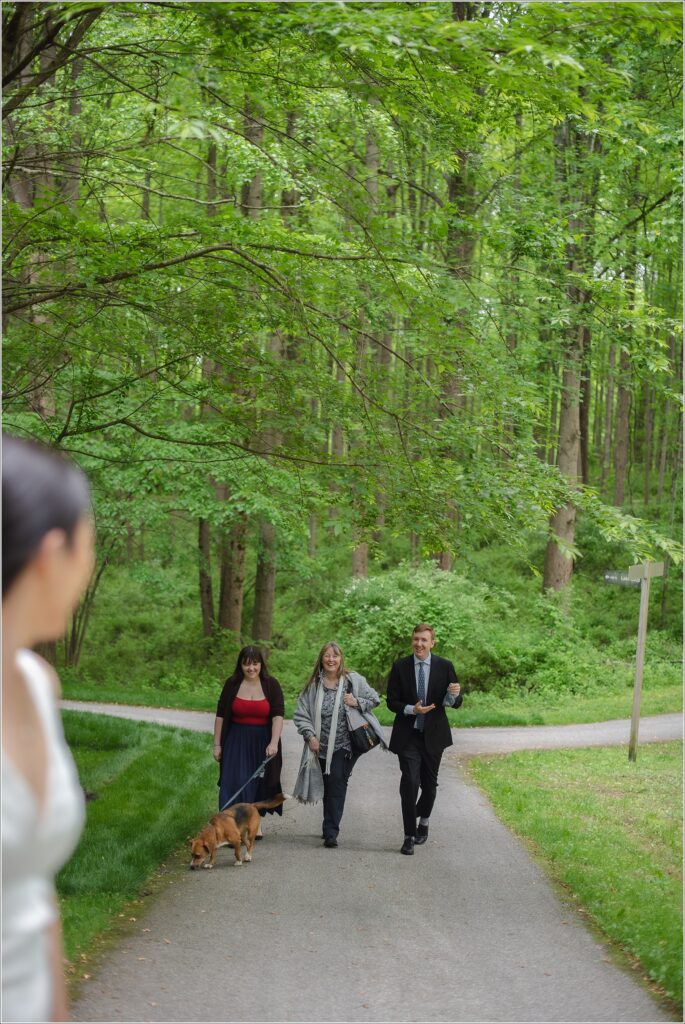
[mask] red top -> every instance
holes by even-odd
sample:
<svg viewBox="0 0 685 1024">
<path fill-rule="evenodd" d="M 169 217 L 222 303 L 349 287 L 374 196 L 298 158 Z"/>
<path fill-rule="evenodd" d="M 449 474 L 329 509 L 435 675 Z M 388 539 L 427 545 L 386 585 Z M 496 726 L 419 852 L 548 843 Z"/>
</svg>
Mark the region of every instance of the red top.
<svg viewBox="0 0 685 1024">
<path fill-rule="evenodd" d="M 269 701 L 265 699 L 255 700 L 248 700 L 235 696 L 232 707 L 232 720 L 238 724 L 267 726 L 270 722 L 271 712 Z"/>
</svg>

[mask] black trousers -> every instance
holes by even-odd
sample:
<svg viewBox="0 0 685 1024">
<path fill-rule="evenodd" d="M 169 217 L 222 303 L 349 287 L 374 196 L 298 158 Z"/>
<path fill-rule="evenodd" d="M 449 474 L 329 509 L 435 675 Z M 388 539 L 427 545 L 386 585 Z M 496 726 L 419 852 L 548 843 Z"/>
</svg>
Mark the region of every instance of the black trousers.
<svg viewBox="0 0 685 1024">
<path fill-rule="evenodd" d="M 325 775 L 325 758 L 319 758 L 323 775 L 324 787 L 323 810 L 323 832 L 324 838 L 335 839 L 338 835 L 344 808 L 348 782 L 354 766 L 359 755 L 342 748 L 334 751 L 331 761 L 330 774 Z"/>
<path fill-rule="evenodd" d="M 399 756 L 401 772 L 400 793 L 405 836 L 415 836 L 417 817 L 429 817 L 434 804 L 438 785 L 438 775 L 442 753 L 432 754 L 426 750 L 423 733 L 415 729 L 407 745 Z"/>
</svg>

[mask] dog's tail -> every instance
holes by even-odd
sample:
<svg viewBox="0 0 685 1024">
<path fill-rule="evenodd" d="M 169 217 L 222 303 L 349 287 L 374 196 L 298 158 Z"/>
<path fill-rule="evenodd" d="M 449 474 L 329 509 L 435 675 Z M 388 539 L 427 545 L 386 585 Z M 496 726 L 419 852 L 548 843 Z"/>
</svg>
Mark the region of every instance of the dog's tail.
<svg viewBox="0 0 685 1024">
<path fill-rule="evenodd" d="M 285 802 L 285 800 L 290 798 L 289 794 L 281 793 L 270 801 L 260 801 L 252 805 L 258 809 L 269 809 L 274 808 Z"/>
</svg>

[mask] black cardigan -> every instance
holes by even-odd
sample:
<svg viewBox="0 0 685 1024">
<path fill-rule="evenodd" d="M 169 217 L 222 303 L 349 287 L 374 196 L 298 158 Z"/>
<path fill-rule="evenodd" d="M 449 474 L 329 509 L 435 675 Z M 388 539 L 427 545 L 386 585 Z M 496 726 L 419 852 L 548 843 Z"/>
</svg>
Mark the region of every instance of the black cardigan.
<svg viewBox="0 0 685 1024">
<path fill-rule="evenodd" d="M 220 741 L 223 755 L 224 743 L 232 716 L 232 705 L 242 682 L 226 680 L 217 704 L 216 716 L 223 719 Z M 270 707 L 269 723 L 271 723 L 274 717 L 284 717 L 284 696 L 278 680 L 273 677 L 262 681 L 262 689 Z M 276 755 L 269 763 L 266 768 L 265 779 L 269 787 L 280 787 L 280 776 L 282 765 L 282 748 L 280 738 Z"/>
</svg>

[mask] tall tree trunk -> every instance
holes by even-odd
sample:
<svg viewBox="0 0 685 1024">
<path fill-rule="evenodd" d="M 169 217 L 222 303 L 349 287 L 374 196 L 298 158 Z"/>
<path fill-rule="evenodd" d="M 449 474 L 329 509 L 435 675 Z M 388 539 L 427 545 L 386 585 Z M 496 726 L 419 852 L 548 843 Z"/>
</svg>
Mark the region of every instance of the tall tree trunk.
<svg viewBox="0 0 685 1024">
<path fill-rule="evenodd" d="M 365 136 L 365 186 L 368 197 L 368 206 L 373 219 L 378 213 L 378 190 L 379 150 L 374 127 L 369 127 Z M 369 551 L 368 542 L 362 540 L 355 530 L 355 542 L 352 553 L 352 573 L 354 577 L 366 577 L 368 573 L 368 557 Z M 358 364 L 360 368 L 364 365 L 366 350 L 366 341 L 364 335 L 360 332 L 357 352 Z M 359 312 L 360 325 L 363 331 L 365 325 L 365 316 L 362 308 Z M 371 108 L 377 106 L 378 100 L 372 96 L 371 103 Z"/>
<path fill-rule="evenodd" d="M 614 488 L 613 505 L 620 506 L 624 503 L 630 444 L 631 378 L 631 356 L 626 344 L 621 349 L 619 361 L 618 388 L 614 458 Z M 639 268 L 637 256 L 637 225 L 630 230 L 626 258 L 629 275 L 626 286 L 629 310 L 633 313 L 635 306 L 636 286 Z M 632 174 L 632 186 L 631 205 L 639 209 L 640 200 L 636 190 L 639 172 L 639 163 L 635 164 Z M 633 339 L 633 328 L 628 331 L 628 343 Z"/>
<path fill-rule="evenodd" d="M 368 574 L 368 542 L 359 542 L 354 545 L 352 556 L 352 573 L 355 578 L 365 578 Z"/>
<path fill-rule="evenodd" d="M 612 344 L 609 350 L 606 385 L 606 396 L 604 414 L 604 439 L 601 462 L 600 488 L 604 490 L 607 480 L 608 471 L 611 461 L 613 430 L 614 398 L 614 376 L 616 349 Z"/>
<path fill-rule="evenodd" d="M 474 254 L 476 237 L 471 226 L 476 209 L 475 175 L 472 166 L 474 153 L 464 148 L 456 148 L 454 155 L 455 169 L 446 175 L 448 201 L 453 212 L 447 226 L 446 251 L 449 273 L 457 282 L 469 279 Z M 455 372 L 442 382 L 441 417 L 458 414 L 465 408 L 465 396 L 463 382 L 459 373 Z M 477 4 L 452 0 L 452 20 L 456 22 L 469 22 L 477 18 Z M 450 535 L 455 536 L 458 528 L 458 508 L 455 501 L 448 500 L 445 515 Z M 457 337 L 465 331 L 468 309 L 464 303 L 455 310 L 452 327 Z M 439 552 L 435 557 L 438 566 L 448 572 L 453 566 L 452 547 Z"/>
<path fill-rule="evenodd" d="M 661 433 L 658 474 L 656 502 L 658 507 L 661 507 L 665 482 L 667 462 L 667 458 L 670 438 L 670 431 L 669 412 L 667 404 L 664 404 L 662 415 Z"/>
<path fill-rule="evenodd" d="M 62 190 L 69 208 L 76 212 L 80 196 L 81 161 L 80 156 L 82 141 L 80 132 L 75 130 L 72 137 L 73 154 L 64 165 L 65 176 L 62 182 Z M 69 116 L 72 123 L 77 124 L 81 111 L 81 102 L 79 88 L 77 83 L 83 67 L 83 58 L 76 58 L 72 64 L 69 72 L 71 81 L 71 88 L 69 102 Z"/>
<path fill-rule="evenodd" d="M 651 488 L 651 474 L 653 451 L 653 415 L 652 390 L 649 384 L 646 382 L 644 394 L 644 442 L 643 465 L 644 472 L 643 487 L 643 501 L 646 510 L 649 505 Z"/>
<path fill-rule="evenodd" d="M 199 579 L 199 586 L 203 631 L 203 635 L 212 636 L 215 620 L 211 570 L 211 545 L 209 523 L 201 517 L 198 521 Z"/>
<path fill-rule="evenodd" d="M 238 514 L 232 524 L 222 536 L 219 548 L 220 566 L 219 625 L 241 637 L 243 632 L 242 623 L 246 569 L 247 537 L 249 522 L 247 515 Z M 258 173 L 241 186 L 241 209 L 247 219 L 258 219 L 262 204 L 262 177 Z M 207 186 L 208 216 L 215 216 L 217 210 L 215 203 L 219 193 L 216 144 L 210 141 L 207 156 Z M 257 109 L 250 97 L 245 97 L 244 132 L 246 138 L 256 145 L 260 145 L 263 137 L 263 127 L 256 117 Z M 223 487 L 223 496 L 226 501 L 229 496 L 228 489 Z"/>
<path fill-rule="evenodd" d="M 335 419 L 330 428 L 330 449 L 333 459 L 342 462 L 345 454 L 345 435 L 343 427 L 340 421 Z M 345 385 L 345 373 L 343 365 L 338 361 L 331 368 L 331 373 L 335 372 L 336 383 L 340 387 Z M 334 504 L 328 507 L 328 521 L 334 521 L 338 515 L 338 509 Z M 344 338 L 347 333 L 347 328 L 340 326 L 340 337 Z M 336 493 L 339 489 L 337 484 L 333 484 L 330 491 Z"/>
<path fill-rule="evenodd" d="M 624 502 L 627 467 L 628 463 L 631 393 L 629 386 L 631 367 L 629 353 L 622 349 L 620 354 L 618 380 L 618 394 L 614 454 L 614 487 L 613 504 L 620 507 Z"/>
<path fill-rule="evenodd" d="M 583 325 L 581 342 L 583 355 L 582 360 L 581 396 L 579 427 L 580 431 L 580 475 L 584 485 L 588 485 L 590 481 L 589 458 L 590 415 L 591 383 L 590 377 L 591 369 L 590 351 L 591 339 L 590 330 L 587 325 Z"/>
<path fill-rule="evenodd" d="M 561 473 L 571 485 L 577 480 L 580 439 L 579 397 L 580 393 L 580 337 L 576 346 L 569 346 L 564 366 L 561 402 L 558 466 Z M 566 549 L 573 547 L 575 536 L 576 508 L 572 502 L 568 502 L 553 515 L 550 522 L 550 530 L 554 536 L 548 542 L 545 554 L 543 584 L 544 589 L 563 590 L 570 581 L 573 569 L 573 558 L 554 541 L 555 536 Z"/>
<path fill-rule="evenodd" d="M 262 519 L 259 526 L 257 565 L 255 581 L 255 598 L 253 618 L 252 634 L 254 641 L 268 646 L 272 637 L 273 611 L 275 596 L 276 566 L 276 531 L 274 525 Z"/>
<path fill-rule="evenodd" d="M 240 514 L 229 532 L 223 534 L 220 547 L 220 583 L 218 623 L 221 628 L 230 630 L 239 636 L 242 632 L 242 617 L 244 590 L 248 519 L 246 515 Z"/>
<path fill-rule="evenodd" d="M 557 449 L 559 434 L 559 401 L 558 368 L 556 362 L 551 362 L 550 367 L 551 389 L 551 405 L 549 421 L 550 429 L 550 434 L 548 438 L 547 451 L 547 463 L 550 465 L 557 465 Z"/>
<path fill-rule="evenodd" d="M 592 418 L 593 422 L 593 447 L 596 461 L 599 466 L 601 464 L 602 430 L 604 403 L 604 379 L 598 374 L 595 384 L 595 397 L 593 414 Z"/>
<path fill-rule="evenodd" d="M 577 281 L 579 275 L 591 265 L 596 182 L 585 177 L 585 159 L 592 142 L 578 133 L 569 119 L 557 131 L 555 139 L 557 150 L 557 172 L 569 213 L 569 234 L 571 238 L 567 246 L 567 300 L 571 311 L 571 325 L 567 334 L 562 383 L 559 435 L 558 469 L 572 491 L 577 485 L 580 454 L 580 423 L 581 375 L 590 292 L 579 288 Z M 569 584 L 573 570 L 572 553 L 575 541 L 576 508 L 570 499 L 565 505 L 557 510 L 550 520 L 550 538 L 546 547 L 542 588 L 561 591 Z"/>
<path fill-rule="evenodd" d="M 258 542 L 252 632 L 255 641 L 268 645 L 272 637 L 273 613 L 275 598 L 277 551 L 277 538 L 275 525 L 261 517 L 258 526 Z M 263 202 L 261 175 L 256 175 L 249 184 L 249 188 L 244 191 L 244 208 L 248 216 L 259 217 Z M 255 443 L 266 455 L 282 441 L 280 432 L 269 425 L 261 429 Z M 262 125 L 254 121 L 248 101 L 246 113 L 245 136 L 261 144 L 263 133 Z M 269 336 L 268 347 L 275 360 L 280 361 L 285 357 L 285 339 L 278 331 Z M 292 194 L 281 193 L 281 216 L 286 224 L 289 218 Z M 292 132 L 293 118 L 288 117 L 288 130 Z M 268 422 L 270 415 L 266 410 L 264 415 Z"/>
</svg>

